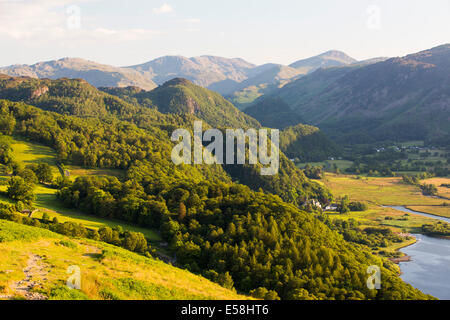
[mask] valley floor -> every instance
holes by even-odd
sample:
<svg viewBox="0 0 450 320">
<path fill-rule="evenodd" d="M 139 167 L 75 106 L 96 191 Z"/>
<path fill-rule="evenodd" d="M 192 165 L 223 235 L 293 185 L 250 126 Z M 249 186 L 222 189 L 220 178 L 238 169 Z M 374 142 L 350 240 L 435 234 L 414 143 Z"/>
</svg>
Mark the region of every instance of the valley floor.
<svg viewBox="0 0 450 320">
<path fill-rule="evenodd" d="M 405 217 L 405 213 L 385 206 L 404 206 L 415 211 L 427 213 L 438 216 L 450 217 L 450 206 L 442 206 L 444 200 L 423 195 L 418 187 L 404 184 L 402 178 L 396 177 L 391 178 L 365 177 L 361 177 L 350 175 L 338 175 L 330 173 L 326 173 L 325 179 L 317 180 L 331 189 L 336 197 L 348 195 L 351 201 L 357 201 L 369 203 L 369 210 L 361 212 L 353 212 L 346 214 L 330 214 L 330 216 L 341 219 L 348 219 L 353 218 L 360 222 L 363 226 L 382 226 L 391 228 L 393 231 L 402 234 L 421 233 L 421 228 L 423 224 L 432 223 L 434 219 L 415 214 L 410 214 Z M 405 240 L 403 243 L 394 245 L 387 248 L 388 251 L 395 251 L 401 248 L 412 244 L 411 240 Z M 450 183 L 450 179 L 444 178 L 434 180 L 435 183 Z"/>
</svg>

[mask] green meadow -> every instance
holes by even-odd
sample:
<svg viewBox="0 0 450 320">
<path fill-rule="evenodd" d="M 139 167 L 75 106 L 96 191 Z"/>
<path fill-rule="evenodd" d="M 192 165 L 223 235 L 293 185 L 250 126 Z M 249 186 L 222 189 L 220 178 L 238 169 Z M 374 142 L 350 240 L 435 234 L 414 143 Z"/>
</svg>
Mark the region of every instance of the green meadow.
<svg viewBox="0 0 450 320">
<path fill-rule="evenodd" d="M 34 217 L 41 218 L 45 211 L 49 215 L 52 220 L 55 216 L 59 222 L 71 222 L 80 223 L 91 229 L 97 229 L 105 226 L 114 227 L 120 225 L 126 230 L 143 233 L 150 241 L 156 244 L 161 240 L 159 234 L 151 230 L 128 224 L 121 222 L 89 215 L 65 207 L 57 200 L 56 195 L 57 190 L 40 184 L 35 188 L 36 200 L 34 203 L 35 207 L 39 210 Z M 14 137 L 12 145 L 16 161 L 20 162 L 25 166 L 28 164 L 45 162 L 51 165 L 55 177 L 60 174 L 57 164 L 54 151 L 50 148 L 39 144 L 33 143 L 18 137 Z M 100 175 L 105 176 L 110 175 L 119 177 L 123 176 L 123 171 L 119 170 L 97 169 L 82 169 L 76 166 L 69 166 L 66 168 L 70 173 L 70 178 L 73 180 L 82 175 Z M 9 177 L 0 175 L 0 192 L 6 192 L 7 188 L 6 184 Z M 0 202 L 14 204 L 14 202 L 7 198 L 4 194 L 0 194 Z"/>
<path fill-rule="evenodd" d="M 418 187 L 402 183 L 402 179 L 398 177 L 389 178 L 367 177 L 361 177 L 346 175 L 339 175 L 327 173 L 324 179 L 318 181 L 333 190 L 334 195 L 338 197 L 348 195 L 351 201 L 357 201 L 364 202 L 369 204 L 369 210 L 362 212 L 352 212 L 344 215 L 336 214 L 330 216 L 342 219 L 348 219 L 353 218 L 359 221 L 365 225 L 379 225 L 391 227 L 395 232 L 406 232 L 415 233 L 420 232 L 422 224 L 433 222 L 433 219 L 413 214 L 407 215 L 403 212 L 382 206 L 405 206 L 413 210 L 441 216 L 450 216 L 450 207 L 442 207 L 443 200 L 441 199 L 424 196 Z"/>
</svg>

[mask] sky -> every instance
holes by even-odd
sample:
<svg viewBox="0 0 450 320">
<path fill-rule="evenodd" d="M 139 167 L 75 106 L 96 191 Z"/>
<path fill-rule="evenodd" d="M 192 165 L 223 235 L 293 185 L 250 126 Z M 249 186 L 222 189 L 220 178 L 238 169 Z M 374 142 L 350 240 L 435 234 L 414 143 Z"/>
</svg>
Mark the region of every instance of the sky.
<svg viewBox="0 0 450 320">
<path fill-rule="evenodd" d="M 203 55 L 213 55 L 231 58 L 239 57 L 256 64 L 271 63 L 287 64 L 330 50 L 340 50 L 359 60 L 382 56 L 386 57 L 401 56 L 450 42 L 450 0 L 308 0 L 126 0 L 0 0 L 0 66 L 15 64 L 29 64 L 68 57 L 77 57 L 117 66 L 128 66 L 146 62 L 163 55 L 181 55 L 189 57 Z"/>
</svg>

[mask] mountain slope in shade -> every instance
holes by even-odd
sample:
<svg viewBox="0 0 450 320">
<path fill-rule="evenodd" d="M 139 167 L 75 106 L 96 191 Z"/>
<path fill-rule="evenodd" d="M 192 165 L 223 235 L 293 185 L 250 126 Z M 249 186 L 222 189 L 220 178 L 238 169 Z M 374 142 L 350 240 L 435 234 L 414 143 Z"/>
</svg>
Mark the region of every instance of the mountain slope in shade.
<svg viewBox="0 0 450 320">
<path fill-rule="evenodd" d="M 302 162 L 317 162 L 326 160 L 331 157 L 335 157 L 341 154 L 341 151 L 338 146 L 329 139 L 319 128 L 307 125 L 297 124 L 297 125 L 286 128 L 281 132 L 280 139 L 280 149 L 290 158 L 297 158 Z"/>
<path fill-rule="evenodd" d="M 52 79 L 65 78 L 79 78 L 87 81 L 96 87 L 103 86 L 114 86 L 118 87 L 137 86 L 147 90 L 155 88 L 156 86 L 152 79 L 144 76 L 135 70 L 115 67 L 77 58 L 66 58 L 55 61 L 42 62 L 31 65 L 16 65 L 0 68 L 0 73 L 4 73 L 13 76 L 26 76 L 36 78 L 48 78 Z"/>
<path fill-rule="evenodd" d="M 265 127 L 281 129 L 291 126 L 299 124 L 302 120 L 300 116 L 296 113 L 281 99 L 277 97 L 269 97 L 271 96 L 263 98 L 255 105 L 245 109 L 244 112 L 257 120 Z"/>
<path fill-rule="evenodd" d="M 378 140 L 382 139 L 395 140 L 421 139 L 450 134 L 450 59 L 450 44 L 448 44 L 400 58 L 394 58 L 366 66 L 354 66 L 321 70 L 290 83 L 273 94 L 282 99 L 308 123 L 315 125 L 344 139 L 349 136 L 356 137 L 362 141 Z"/>
</svg>

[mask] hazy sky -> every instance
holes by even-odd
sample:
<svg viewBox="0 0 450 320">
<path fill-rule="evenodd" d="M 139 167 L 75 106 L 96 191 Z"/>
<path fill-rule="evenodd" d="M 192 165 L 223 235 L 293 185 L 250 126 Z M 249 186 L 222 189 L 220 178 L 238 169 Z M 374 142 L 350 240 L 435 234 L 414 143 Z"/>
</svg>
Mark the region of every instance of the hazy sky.
<svg viewBox="0 0 450 320">
<path fill-rule="evenodd" d="M 227 57 L 240 57 L 256 64 L 271 62 L 287 64 L 332 49 L 341 50 L 359 60 L 380 56 L 400 56 L 450 42 L 450 0 L 307 0 L 125 0 L 0 0 L 0 67 L 17 63 L 27 64 L 66 57 L 78 57 L 120 66 L 137 64 L 165 55 L 182 55 L 190 57 L 200 55 L 215 55 Z"/>
</svg>

